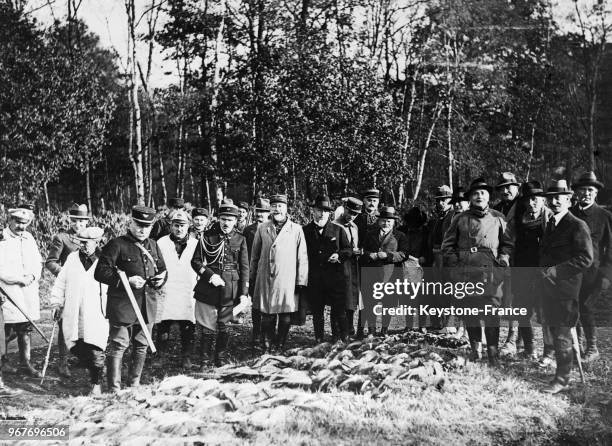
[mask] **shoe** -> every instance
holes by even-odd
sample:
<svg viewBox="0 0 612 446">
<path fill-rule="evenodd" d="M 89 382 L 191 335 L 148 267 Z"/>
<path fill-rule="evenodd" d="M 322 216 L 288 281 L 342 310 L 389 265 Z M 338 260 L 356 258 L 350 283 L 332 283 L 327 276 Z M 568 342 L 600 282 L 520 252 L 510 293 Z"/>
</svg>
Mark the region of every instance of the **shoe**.
<svg viewBox="0 0 612 446">
<path fill-rule="evenodd" d="M 58 374 L 66 378 L 70 378 L 72 376 L 70 371 L 69 369 L 68 362 L 65 357 L 60 357 L 58 361 Z"/>
<path fill-rule="evenodd" d="M 99 384 L 93 384 L 88 395 L 89 396 L 96 397 L 94 396 L 99 396 L 102 394 L 101 385 Z"/>
<path fill-rule="evenodd" d="M 565 390 L 569 387 L 567 384 L 564 384 L 555 379 L 549 384 L 542 389 L 542 392 L 552 394 L 556 394 L 561 392 Z"/>
<path fill-rule="evenodd" d="M 536 361 L 538 360 L 538 356 L 535 350 L 525 349 L 518 354 L 519 359 L 524 360 Z"/>
<path fill-rule="evenodd" d="M 592 345 L 590 345 L 587 349 L 583 357 L 583 362 L 588 363 L 594 362 L 600 358 L 600 354 L 596 346 Z"/>
<path fill-rule="evenodd" d="M 383 337 L 387 336 L 388 332 L 388 327 L 382 327 L 380 332 L 380 336 Z"/>
<path fill-rule="evenodd" d="M 551 367 L 555 365 L 557 361 L 553 358 L 549 356 L 543 356 L 537 363 L 539 367 L 544 368 Z"/>
</svg>

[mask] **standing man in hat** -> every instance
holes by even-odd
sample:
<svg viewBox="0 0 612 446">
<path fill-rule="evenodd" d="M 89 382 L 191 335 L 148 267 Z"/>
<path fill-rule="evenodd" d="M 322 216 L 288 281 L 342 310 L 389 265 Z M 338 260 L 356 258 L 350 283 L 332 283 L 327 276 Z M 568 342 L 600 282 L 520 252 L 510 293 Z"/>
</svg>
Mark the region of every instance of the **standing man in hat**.
<svg viewBox="0 0 612 446">
<path fill-rule="evenodd" d="M 48 249 L 48 253 L 45 265 L 54 276 L 58 276 L 69 254 L 79 249 L 81 243 L 76 238 L 77 233 L 86 227 L 90 218 L 88 212 L 87 206 L 83 204 L 74 204 L 69 210 L 70 227 L 67 232 L 60 232 L 54 236 Z M 67 377 L 71 376 L 67 360 L 67 353 L 62 321 L 58 321 L 58 350 L 59 354 L 58 363 L 58 368 L 59 374 Z"/>
<path fill-rule="evenodd" d="M 127 234 L 111 240 L 103 247 L 94 275 L 96 280 L 108 286 L 106 312 L 110 327 L 108 341 L 106 362 L 108 387 L 110 392 L 117 392 L 121 387 L 121 368 L 123 356 L 131 341 L 133 350 L 129 371 L 128 386 L 139 386 L 148 346 L 147 340 L 121 280 L 117 271 L 123 271 L 127 276 L 139 310 L 150 334 L 157 314 L 158 296 L 156 292 L 163 286 L 167 279 L 167 274 L 165 262 L 157 243 L 149 237 L 155 218 L 155 209 L 138 205 L 133 207 Z"/>
<path fill-rule="evenodd" d="M 354 254 L 346 233 L 341 227 L 330 220 L 330 215 L 333 210 L 328 196 L 318 196 L 312 206 L 313 210 L 313 220 L 303 228 L 308 253 L 309 271 L 307 294 L 310 307 L 313 313 L 313 322 L 316 344 L 323 342 L 324 338 L 324 311 L 326 304 L 331 306 L 330 324 L 332 328 L 333 343 L 339 340 L 346 342 L 348 331 L 345 308 L 344 262 Z"/>
<path fill-rule="evenodd" d="M 427 281 L 438 282 L 443 282 L 444 278 L 444 273 L 442 265 L 442 255 L 441 246 L 444 238 L 444 234 L 449 225 L 449 221 L 452 215 L 453 209 L 451 205 L 452 191 L 450 187 L 446 185 L 442 185 L 437 188 L 434 198 L 435 202 L 435 215 L 429 220 L 427 252 L 426 266 L 428 266 L 428 274 Z M 447 305 L 448 297 L 440 295 L 427 296 L 427 301 L 433 305 L 441 307 Z M 435 330 L 441 330 L 447 322 L 438 316 L 430 316 L 430 327 Z"/>
<path fill-rule="evenodd" d="M 101 309 L 106 306 L 107 295 L 107 286 L 99 284 L 94 278 L 94 273 L 98 260 L 98 251 L 99 243 L 104 234 L 104 230 L 98 227 L 87 227 L 79 230 L 72 240 L 79 243 L 79 249 L 68 255 L 58 276 L 52 288 L 50 302 L 54 319 L 61 322 L 65 335 L 62 339 L 58 339 L 58 343 L 63 343 L 63 349 L 71 351 L 89 370 L 91 387 L 90 395 L 101 395 L 101 382 L 109 330 L 109 325 Z"/>
<path fill-rule="evenodd" d="M 527 308 L 527 315 L 518 319 L 518 332 L 524 344 L 524 358 L 529 359 L 536 359 L 533 328 L 531 322 L 531 318 L 535 309 L 540 307 L 539 298 L 540 294 L 539 251 L 546 224 L 552 216 L 552 212 L 545 205 L 544 190 L 538 181 L 525 182 L 521 187 L 521 197 L 518 201 L 514 215 L 508 222 L 507 232 L 514 244 L 512 278 L 512 291 L 515 300 L 514 304 L 516 308 Z M 553 355 L 553 349 L 544 342 L 544 356 Z"/>
<path fill-rule="evenodd" d="M 544 321 L 550 328 L 553 338 L 557 366 L 554 380 L 543 390 L 548 393 L 557 393 L 567 388 L 572 365 L 573 353 L 572 331 L 579 320 L 579 299 L 583 275 L 593 263 L 593 245 L 587 224 L 568 211 L 571 205 L 572 191 L 568 188 L 565 179 L 552 182 L 546 193 L 549 207 L 553 214 L 547 223 L 541 244 L 540 263 L 543 278 L 542 282 L 543 312 Z"/>
<path fill-rule="evenodd" d="M 193 290 L 196 283 L 197 277 L 191 266 L 191 261 L 194 255 L 198 240 L 189 237 L 188 229 L 190 223 L 188 214 L 184 211 L 178 210 L 171 215 L 171 234 L 162 237 L 157 242 L 168 272 L 168 279 L 163 289 L 164 297 L 157 321 L 157 345 L 160 354 L 167 353 L 171 327 L 174 322 L 178 323 L 181 339 L 181 366 L 188 371 L 192 367 L 191 356 L 193 352 L 195 321 Z"/>
<path fill-rule="evenodd" d="M 199 276 L 194 292 L 195 304 L 195 320 L 204 328 L 200 347 L 201 367 L 204 372 L 213 362 L 217 367 L 227 362 L 227 348 L 229 337 L 227 326 L 231 318 L 235 301 L 239 297 L 246 297 L 248 290 L 249 264 L 246 238 L 235 229 L 239 215 L 239 208 L 232 204 L 222 204 L 218 211 L 219 220 L 217 225 L 207 231 L 201 239 L 191 262 L 192 267 Z"/>
<path fill-rule="evenodd" d="M 465 296 L 462 301 L 466 307 L 478 307 L 484 310 L 487 304 L 498 308 L 501 304 L 501 287 L 504 273 L 499 267 L 508 267 L 510 255 L 512 251 L 512 240 L 506 235 L 506 223 L 503 214 L 488 207 L 492 188 L 482 177 L 472 182 L 466 196 L 470 197 L 470 208 L 454 217 L 446 233 L 442 246 L 444 257 L 444 266 L 451 268 L 450 274 L 460 282 L 485 283 L 483 295 L 474 294 Z M 478 346 L 482 341 L 481 320 L 484 324 L 489 363 L 493 365 L 498 363 L 499 316 L 491 315 L 465 317 L 464 321 L 470 340 L 473 358 L 479 358 Z"/>
<path fill-rule="evenodd" d="M 236 223 L 236 228 L 239 232 L 243 232 L 246 227 L 247 227 L 248 223 L 248 217 L 250 209 L 249 208 L 249 204 L 243 201 L 238 203 L 238 208 L 240 213 L 237 224 Z"/>
<path fill-rule="evenodd" d="M 300 294 L 308 284 L 308 257 L 305 238 L 301 226 L 290 219 L 287 210 L 287 195 L 277 194 L 270 197 L 271 213 L 272 219 L 261 224 L 256 233 L 251 254 L 250 271 L 250 282 L 254 283 L 253 298 L 253 307 L 260 310 L 262 317 L 261 326 L 264 351 L 268 352 L 274 339 L 280 348 L 284 348 L 290 328 L 291 314 L 299 310 Z"/>
<path fill-rule="evenodd" d="M 365 212 L 359 214 L 355 220 L 355 223 L 359 230 L 359 238 L 363 241 L 367 232 L 372 228 L 377 226 L 378 209 L 380 202 L 380 190 L 373 188 L 367 189 L 361 192 L 363 203 L 363 208 Z"/>
<path fill-rule="evenodd" d="M 209 213 L 206 208 L 194 208 L 191 213 L 193 226 L 190 229 L 190 235 L 197 240 L 200 240 L 202 236 L 207 229 L 210 221 Z"/>
<path fill-rule="evenodd" d="M 577 202 L 570 210 L 575 216 L 586 222 L 590 231 L 593 247 L 594 262 L 584 273 L 579 299 L 580 320 L 586 341 L 586 350 L 584 358 L 584 362 L 592 362 L 599 358 L 595 320 L 595 305 L 602 291 L 609 289 L 612 278 L 612 214 L 597 204 L 596 200 L 599 190 L 603 188 L 603 184 L 598 180 L 593 171 L 582 174 L 572 186 L 577 196 Z"/>
<path fill-rule="evenodd" d="M 470 203 L 469 199 L 466 195 L 463 186 L 459 186 L 454 190 L 450 203 L 453 207 L 455 213 L 459 213 L 464 211 L 468 209 Z"/>
<path fill-rule="evenodd" d="M 382 207 L 377 220 L 377 227 L 370 230 L 366 235 L 363 244 L 363 253 L 361 265 L 365 268 L 362 271 L 362 278 L 364 302 L 364 307 L 362 319 L 368 327 L 369 332 L 373 335 L 376 331 L 376 315 L 374 311 L 375 301 L 372 295 L 373 286 L 374 282 L 391 282 L 400 277 L 396 274 L 402 269 L 395 270 L 396 267 L 401 267 L 403 262 L 408 256 L 408 240 L 403 233 L 395 229 L 395 224 L 399 217 L 393 207 Z M 391 316 L 382 315 L 382 324 L 381 335 L 386 336 Z M 391 295 L 381 301 L 385 307 L 397 305 L 397 296 Z"/>
<path fill-rule="evenodd" d="M 179 210 L 183 210 L 185 206 L 185 202 L 183 198 L 176 197 L 172 198 L 168 202 L 168 208 L 165 212 L 163 217 L 159 219 L 155 222 L 151 231 L 150 238 L 156 241 L 162 237 L 166 235 L 170 234 L 171 221 L 170 217 L 175 211 Z"/>
<path fill-rule="evenodd" d="M 345 309 L 349 335 L 355 335 L 354 322 L 354 312 L 363 308 L 361 296 L 360 283 L 360 272 L 359 259 L 363 252 L 360 241 L 358 228 L 354 221 L 360 214 L 363 208 L 363 201 L 353 197 L 348 197 L 345 202 L 343 208 L 343 212 L 338 218 L 335 223 L 342 227 L 346 233 L 352 251 L 352 255 L 343 264 L 344 271 L 345 297 Z M 363 336 L 363 329 L 358 321 L 358 327 L 361 327 L 360 336 Z"/>
<path fill-rule="evenodd" d="M 509 172 L 502 172 L 499 178 L 496 186 L 496 190 L 500 197 L 500 201 L 492 208 L 503 214 L 508 222 L 514 216 L 516 202 L 517 203 L 520 184 L 513 173 Z M 508 321 L 508 334 L 505 342 L 499 353 L 504 356 L 513 356 L 516 352 L 516 343 L 518 336 L 518 331 L 516 325 L 516 321 L 512 317 Z M 512 306 L 513 302 L 513 297 L 511 283 L 511 277 L 509 273 L 504 281 L 503 290 L 503 296 L 506 306 Z M 509 260 L 512 264 L 512 259 Z"/>
<path fill-rule="evenodd" d="M 39 282 L 42 270 L 42 258 L 34 238 L 27 230 L 34 217 L 32 206 L 23 204 L 14 209 L 9 209 L 9 216 L 8 227 L 4 228 L 0 243 L 0 286 L 27 314 L 32 321 L 37 321 L 40 317 Z M 8 301 L 3 304 L 3 313 L 6 339 L 10 340 L 13 333 L 17 336 L 21 366 L 28 375 L 34 377 L 42 376 L 31 364 L 31 332 L 33 327 L 24 314 Z M 5 351 L 1 362 L 4 370 L 17 371 L 6 363 Z"/>
<path fill-rule="evenodd" d="M 254 209 L 255 221 L 244 229 L 243 234 L 246 239 L 249 258 L 250 263 L 252 247 L 256 232 L 260 225 L 268 220 L 270 212 L 270 203 L 268 199 L 262 198 L 257 198 Z M 252 337 L 251 341 L 253 346 L 255 346 L 261 335 L 261 314 L 259 310 L 253 307 L 251 308 L 252 326 Z M 254 286 L 253 282 L 250 286 Z M 249 294 L 252 294 L 250 289 Z"/>
</svg>

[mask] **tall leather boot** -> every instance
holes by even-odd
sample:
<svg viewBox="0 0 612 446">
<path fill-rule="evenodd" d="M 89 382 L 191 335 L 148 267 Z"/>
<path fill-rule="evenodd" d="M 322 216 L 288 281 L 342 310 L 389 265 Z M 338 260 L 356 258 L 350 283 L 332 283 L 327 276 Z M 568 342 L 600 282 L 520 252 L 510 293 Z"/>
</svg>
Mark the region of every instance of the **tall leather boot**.
<svg viewBox="0 0 612 446">
<path fill-rule="evenodd" d="M 29 376 L 39 378 L 42 376 L 31 364 L 31 338 L 30 333 L 26 332 L 22 332 L 18 334 L 18 344 L 20 356 L 20 360 L 21 366 Z"/>
<path fill-rule="evenodd" d="M 118 392 L 121 388 L 122 357 L 108 356 L 106 358 L 107 378 L 108 392 L 113 393 Z"/>
<path fill-rule="evenodd" d="M 103 371 L 103 367 L 91 366 L 89 367 L 90 381 L 92 386 L 90 390 L 89 396 L 98 396 L 102 394 L 100 382 L 102 375 Z"/>
<path fill-rule="evenodd" d="M 219 329 L 217 333 L 217 337 L 215 349 L 215 366 L 220 367 L 227 364 L 229 361 L 227 349 L 229 338 L 229 334 L 226 327 L 225 329 Z"/>
<path fill-rule="evenodd" d="M 147 352 L 145 348 L 143 351 L 134 350 L 131 360 L 128 377 L 128 385 L 131 387 L 136 387 L 140 385 L 140 380 L 143 368 L 145 363 Z"/>
<path fill-rule="evenodd" d="M 534 338 L 534 334 L 532 326 L 522 326 L 518 328 L 519 334 L 524 344 L 524 350 L 523 354 L 524 358 L 529 359 L 537 359 L 537 356 L 535 352 Z"/>
<path fill-rule="evenodd" d="M 203 327 L 199 353 L 200 353 L 200 372 L 206 372 L 213 365 L 215 342 L 216 336 L 217 336 L 215 332 L 205 327 Z"/>
<path fill-rule="evenodd" d="M 518 336 L 518 332 L 517 328 L 512 325 L 512 321 L 510 321 L 509 324 L 508 334 L 505 342 L 503 346 L 499 352 L 502 356 L 514 356 L 517 351 L 516 344 Z M 496 346 L 498 342 L 498 338 L 495 342 Z M 488 335 L 486 339 L 489 339 Z"/>
<path fill-rule="evenodd" d="M 487 353 L 488 357 L 489 365 L 496 366 L 499 364 L 499 354 L 498 347 L 500 327 L 485 327 L 484 329 L 487 342 Z"/>
<path fill-rule="evenodd" d="M 589 363 L 595 361 L 600 358 L 600 355 L 596 344 L 597 340 L 596 333 L 596 327 L 592 326 L 585 326 L 583 327 L 586 340 L 586 350 L 584 354 L 584 362 Z"/>
<path fill-rule="evenodd" d="M 282 351 L 284 351 L 290 328 L 290 323 L 288 322 L 279 321 L 278 334 L 278 348 Z"/>
<path fill-rule="evenodd" d="M 555 354 L 557 365 L 555 376 L 551 383 L 543 389 L 544 392 L 554 394 L 558 393 L 564 390 L 568 387 L 570 374 L 572 366 L 573 351 L 571 348 L 566 350 L 555 350 Z"/>
</svg>

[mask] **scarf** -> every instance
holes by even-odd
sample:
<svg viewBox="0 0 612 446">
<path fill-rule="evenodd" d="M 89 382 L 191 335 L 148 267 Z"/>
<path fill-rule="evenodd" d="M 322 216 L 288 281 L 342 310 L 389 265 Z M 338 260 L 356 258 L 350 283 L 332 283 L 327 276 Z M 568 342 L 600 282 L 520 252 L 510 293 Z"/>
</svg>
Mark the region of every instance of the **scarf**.
<svg viewBox="0 0 612 446">
<path fill-rule="evenodd" d="M 486 208 L 482 209 L 473 206 L 469 206 L 471 207 L 465 212 L 471 213 L 469 214 L 473 215 L 478 218 L 482 218 L 486 216 L 489 212 L 489 207 L 487 206 Z"/>
<path fill-rule="evenodd" d="M 173 234 L 170 234 L 170 238 L 173 242 L 175 246 L 175 248 L 179 257 L 181 256 L 187 245 L 188 240 L 188 236 L 185 237 L 181 239 L 176 238 Z"/>
</svg>

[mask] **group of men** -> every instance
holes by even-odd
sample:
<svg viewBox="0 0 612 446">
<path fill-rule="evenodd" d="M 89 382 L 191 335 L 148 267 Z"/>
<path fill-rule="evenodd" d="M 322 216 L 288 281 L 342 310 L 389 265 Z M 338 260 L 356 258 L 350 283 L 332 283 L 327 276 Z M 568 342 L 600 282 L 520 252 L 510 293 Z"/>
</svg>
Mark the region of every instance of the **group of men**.
<svg viewBox="0 0 612 446">
<path fill-rule="evenodd" d="M 528 314 L 509 322 L 509 333 L 500 353 L 514 355 L 519 334 L 527 357 L 536 358 L 532 317 L 536 312 L 544 328 L 544 365 L 556 357 L 557 373 L 546 391 L 557 393 L 567 386 L 573 358 L 571 330 L 580 320 L 587 344 L 585 360 L 597 360 L 594 302 L 612 279 L 612 215 L 594 201 L 603 185 L 591 171 L 583 174 L 570 190 L 564 180 L 553 181 L 546 191 L 536 180 L 520 184 L 513 174 L 505 172 L 494 188 L 480 177 L 466 190 L 443 185 L 436 190 L 434 216 L 428 219 L 425 211 L 415 206 L 403 216 L 403 226 L 396 226 L 400 217 L 393 206 L 380 206 L 380 190 L 368 188 L 357 197 L 347 197 L 335 211 L 328 196 L 319 196 L 312 202 L 312 221 L 302 227 L 289 217 L 287 195 L 275 194 L 268 199 L 258 198 L 252 210 L 248 203 L 223 200 L 213 222 L 207 209 L 197 207 L 188 212 L 182 199 L 171 199 L 164 217 L 157 219 L 155 209 L 134 205 L 126 233 L 100 246 L 105 230 L 87 225 L 90 219 L 86 205 L 75 205 L 69 210 L 70 230 L 54 236 L 45 265 L 56 278 L 50 298 L 54 318 L 59 327 L 59 373 L 69 377 L 68 350 L 89 370 L 93 394 L 100 394 L 104 364 L 110 393 L 121 389 L 121 366 L 125 350 L 132 344 L 127 385 L 138 386 L 155 325 L 159 361 L 165 359 L 172 323 L 179 325 L 182 368 L 192 368 L 196 327 L 200 327 L 199 364 L 204 370 L 228 362 L 229 323 L 236 318 L 236 310 L 250 298 L 252 305 L 252 343 L 264 352 L 285 347 L 291 325 L 304 323 L 307 307 L 312 314 L 315 341 L 322 342 L 325 337 L 325 306 L 331 306 L 330 323 L 333 343 L 378 332 L 372 284 L 402 278 L 416 282 L 425 281 L 484 281 L 484 294 L 460 300 L 438 295 L 419 297 L 434 305 L 503 305 L 528 308 Z M 21 367 L 32 376 L 41 376 L 30 362 L 31 323 L 40 317 L 38 289 L 42 261 L 36 242 L 26 229 L 35 217 L 31 206 L 23 205 L 9 210 L 9 222 L 0 239 L 0 294 L 3 304 L 0 308 L 0 395 L 15 394 L 2 383 L 1 372 L 14 368 L 6 360 L 6 343 L 18 337 Z M 497 364 L 500 320 L 497 316 L 463 318 L 474 358 L 479 358 L 485 332 L 489 362 Z M 449 329 L 461 322 L 433 316 L 417 320 L 421 329 Z M 380 335 L 387 334 L 391 317 L 383 314 Z M 495 190 L 501 198 L 495 206 L 489 206 Z M 391 296 L 382 304 L 393 305 L 397 297 Z M 407 320 L 407 329 L 415 329 L 413 321 Z M 251 211 L 255 221 L 247 224 Z"/>
</svg>

